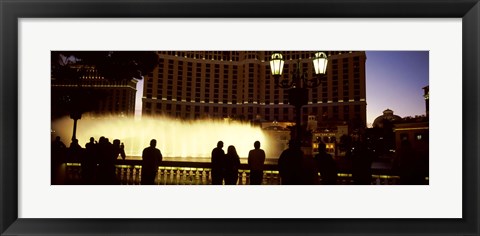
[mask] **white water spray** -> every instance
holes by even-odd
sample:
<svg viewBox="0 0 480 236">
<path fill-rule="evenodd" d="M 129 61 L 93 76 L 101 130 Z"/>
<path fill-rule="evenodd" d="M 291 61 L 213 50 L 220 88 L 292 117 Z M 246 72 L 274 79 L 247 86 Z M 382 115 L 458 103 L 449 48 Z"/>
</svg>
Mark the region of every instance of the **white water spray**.
<svg viewBox="0 0 480 236">
<path fill-rule="evenodd" d="M 166 117 L 142 117 L 141 119 L 114 117 L 109 116 L 99 117 L 85 116 L 78 120 L 76 137 L 83 148 L 92 136 L 97 140 L 102 136 L 109 138 L 110 142 L 117 138 L 124 143 L 127 156 L 140 157 L 142 150 L 149 145 L 151 139 L 157 139 L 157 146 L 161 151 L 164 157 L 185 158 L 209 158 L 212 150 L 220 140 L 224 142 L 224 151 L 230 145 L 234 145 L 240 157 L 247 158 L 249 150 L 253 149 L 253 143 L 257 140 L 261 142 L 261 148 L 265 150 L 268 158 L 278 158 L 278 153 L 282 150 L 277 150 L 279 145 L 274 140 L 264 133 L 260 127 L 252 126 L 248 123 L 243 122 L 233 121 L 206 119 L 186 121 L 174 119 Z M 73 128 L 73 120 L 67 117 L 52 122 L 52 130 L 55 131 L 54 136 L 59 135 L 68 148 L 72 136 Z"/>
</svg>

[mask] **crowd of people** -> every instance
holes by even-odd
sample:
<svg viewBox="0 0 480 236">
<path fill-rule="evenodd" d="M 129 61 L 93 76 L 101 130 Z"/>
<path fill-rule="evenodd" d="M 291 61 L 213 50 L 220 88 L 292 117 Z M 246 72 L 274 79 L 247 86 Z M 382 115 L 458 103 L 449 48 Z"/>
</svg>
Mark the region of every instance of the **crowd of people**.
<svg viewBox="0 0 480 236">
<path fill-rule="evenodd" d="M 400 141 L 400 147 L 397 155 L 393 162 L 392 173 L 400 176 L 401 184 L 406 185 L 417 185 L 425 183 L 425 177 L 429 175 L 429 167 L 428 150 L 424 149 L 414 149 L 410 141 L 405 139 Z"/>
<path fill-rule="evenodd" d="M 82 170 L 81 175 L 83 183 L 88 184 L 119 184 L 115 174 L 115 163 L 118 158 L 125 160 L 126 157 L 124 149 L 124 144 L 117 139 L 113 140 L 113 144 L 109 139 L 103 136 L 99 138 L 98 143 L 92 136 L 89 141 L 89 142 L 85 144 L 85 148 L 81 147 L 77 139 L 73 138 L 69 148 L 67 148 L 58 135 L 52 143 L 52 159 L 51 174 L 52 184 L 62 184 L 66 177 L 62 175 L 62 165 L 66 160 L 75 161 L 81 163 Z"/>
<path fill-rule="evenodd" d="M 228 146 L 226 154 L 223 149 L 224 144 L 223 141 L 218 141 L 217 146 L 212 150 L 211 159 L 211 166 L 212 184 L 215 185 L 237 185 L 240 163 L 240 159 L 235 147 L 232 145 Z M 258 185 L 262 183 L 264 166 L 266 157 L 264 149 L 260 149 L 260 141 L 254 141 L 254 149 L 249 151 L 248 158 L 248 164 L 250 171 L 250 185 Z"/>
<path fill-rule="evenodd" d="M 58 137 L 52 143 L 52 166 L 51 170 L 52 184 L 61 184 L 66 176 L 61 176 L 61 165 L 67 160 L 81 163 L 81 176 L 84 184 L 97 184 L 108 185 L 119 184 L 115 172 L 115 165 L 117 160 L 126 158 L 123 144 L 117 138 L 111 143 L 108 138 L 101 136 L 97 142 L 92 136 L 83 149 L 77 139 L 73 139 L 68 148 Z M 336 184 L 337 169 L 335 162 L 331 155 L 326 153 L 325 144 L 320 144 L 318 153 L 314 159 L 306 158 L 300 148 L 299 144 L 292 140 L 289 144 L 289 148 L 283 151 L 278 160 L 278 167 L 282 184 L 319 184 L 317 172 L 321 173 L 322 179 L 321 184 Z M 211 180 L 213 185 L 236 185 L 238 181 L 239 170 L 241 162 L 235 146 L 229 145 L 225 154 L 223 141 L 218 141 L 217 146 L 211 152 Z M 156 147 L 157 141 L 152 139 L 149 146 L 142 151 L 142 172 L 141 185 L 153 185 L 159 168 L 163 158 L 160 150 Z M 260 185 L 263 181 L 264 170 L 266 155 L 259 141 L 253 143 L 254 148 L 248 152 L 248 167 L 250 171 L 250 185 Z"/>
<path fill-rule="evenodd" d="M 72 161 L 81 163 L 81 175 L 83 184 L 97 184 L 108 185 L 119 184 L 119 180 L 117 180 L 115 163 L 120 159 L 125 160 L 124 144 L 117 138 L 111 143 L 108 138 L 101 136 L 98 141 L 91 137 L 89 142 L 85 144 L 85 148 L 81 147 L 77 139 L 73 138 L 68 149 L 58 135 L 52 143 L 52 161 L 51 176 L 52 184 L 62 184 L 66 176 L 62 176 L 62 164 L 66 162 L 66 158 Z M 312 158 L 304 155 L 299 142 L 295 140 L 290 140 L 288 148 L 283 151 L 278 159 L 278 169 L 282 185 L 308 185 L 317 184 L 332 185 L 337 184 L 338 168 L 337 163 L 331 154 L 326 153 L 326 145 L 320 141 L 318 148 L 318 153 Z M 237 185 L 241 161 L 234 145 L 228 146 L 226 154 L 223 149 L 224 145 L 223 141 L 218 141 L 217 146 L 211 151 L 211 184 L 216 185 Z M 346 154 L 345 159 L 350 161 L 353 184 L 368 185 L 372 183 L 372 164 L 374 157 L 361 138 L 354 139 Z M 426 164 L 417 162 L 426 158 L 420 158 L 407 142 L 402 142 L 402 147 L 394 164 L 394 170 L 400 175 L 402 184 L 422 184 L 425 174 L 421 170 L 428 169 L 428 153 Z M 156 147 L 157 141 L 152 139 L 149 146 L 142 151 L 142 164 L 141 185 L 153 185 L 163 158 L 160 150 Z M 253 143 L 254 148 L 248 152 L 248 168 L 250 172 L 250 185 L 262 185 L 264 174 L 266 155 L 259 141 Z M 321 177 L 317 177 L 319 172 Z"/>
<path fill-rule="evenodd" d="M 332 185 L 337 184 L 338 168 L 337 164 L 332 155 L 327 153 L 325 143 L 320 142 L 318 148 L 318 153 L 312 158 L 305 155 L 301 148 L 301 143 L 296 140 L 290 140 L 289 147 L 282 152 L 278 160 L 278 169 L 282 185 L 311 185 L 315 184 Z M 239 172 L 240 160 L 238 155 L 234 146 L 230 145 L 227 149 L 227 153 L 223 151 L 224 142 L 218 141 L 217 145 L 211 152 L 212 184 L 217 185 L 231 185 L 237 184 Z M 368 150 L 360 138 L 353 140 L 352 145 L 346 155 L 346 158 L 352 162 L 352 178 L 354 184 L 365 185 L 371 184 L 371 178 L 372 174 L 371 165 L 373 161 L 372 154 Z M 254 142 L 254 149 L 249 151 L 248 158 L 248 167 L 250 171 L 250 185 L 256 185 L 262 184 L 265 159 L 265 151 L 260 148 L 260 141 Z M 317 177 L 319 172 L 321 177 Z"/>
<path fill-rule="evenodd" d="M 53 142 L 51 148 L 52 152 L 51 173 L 52 185 L 65 184 L 65 171 L 62 165 L 68 161 L 81 163 L 81 180 L 83 184 L 115 185 L 120 183 L 116 175 L 116 163 L 118 159 L 126 160 L 125 148 L 124 144 L 118 139 L 114 139 L 112 144 L 108 138 L 101 136 L 97 142 L 92 136 L 86 145 L 84 149 L 79 145 L 78 140 L 74 138 L 68 148 L 67 148 L 58 135 Z M 149 185 L 153 184 L 163 157 L 159 149 L 156 148 L 157 140 L 151 139 L 149 147 L 145 148 L 142 153 L 142 172 L 141 185 Z"/>
<path fill-rule="evenodd" d="M 337 172 L 337 167 L 335 162 L 331 155 L 326 152 L 326 147 L 324 143 L 319 143 L 318 153 L 312 158 L 306 157 L 301 149 L 300 142 L 295 140 L 291 140 L 287 149 L 282 152 L 278 160 L 278 168 L 281 179 L 281 184 L 286 185 L 302 185 L 325 184 L 336 184 Z M 321 182 L 318 177 L 318 172 L 321 176 Z"/>
</svg>

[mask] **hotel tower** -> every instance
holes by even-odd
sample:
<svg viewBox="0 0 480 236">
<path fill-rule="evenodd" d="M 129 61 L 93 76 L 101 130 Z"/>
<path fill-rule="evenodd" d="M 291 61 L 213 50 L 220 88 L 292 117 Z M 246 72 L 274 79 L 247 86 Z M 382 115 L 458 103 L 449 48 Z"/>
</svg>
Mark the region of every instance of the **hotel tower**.
<svg viewBox="0 0 480 236">
<path fill-rule="evenodd" d="M 165 115 L 182 119 L 217 118 L 230 118 L 250 121 L 254 120 L 286 122 L 295 121 L 294 107 L 288 104 L 288 95 L 287 90 L 277 87 L 271 74 L 269 62 L 272 52 L 262 51 L 158 51 L 159 62 L 157 67 L 144 78 L 144 88 L 142 108 L 143 115 Z M 309 89 L 308 104 L 303 107 L 302 114 L 302 124 L 306 124 L 309 116 L 315 116 L 320 125 L 330 123 L 354 124 L 365 127 L 366 121 L 366 103 L 365 70 L 366 55 L 364 51 L 326 51 L 328 58 L 328 65 L 326 75 L 321 75 L 322 83 L 318 88 Z M 312 59 L 315 51 L 281 51 L 285 60 L 283 78 L 289 77 L 299 64 L 308 77 L 315 77 Z"/>
</svg>

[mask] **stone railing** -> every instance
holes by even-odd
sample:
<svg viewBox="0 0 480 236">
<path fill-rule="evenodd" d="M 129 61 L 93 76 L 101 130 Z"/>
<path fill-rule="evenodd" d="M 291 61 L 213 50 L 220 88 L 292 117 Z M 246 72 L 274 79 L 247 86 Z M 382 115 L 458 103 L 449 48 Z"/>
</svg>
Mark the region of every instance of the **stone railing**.
<svg viewBox="0 0 480 236">
<path fill-rule="evenodd" d="M 207 185 L 211 184 L 211 174 L 210 163 L 202 162 L 164 161 L 159 168 L 155 183 L 158 185 Z M 139 185 L 141 178 L 141 160 L 118 160 L 116 167 L 116 175 L 121 185 Z M 81 177 L 81 164 L 74 162 L 67 162 L 65 167 L 66 184 L 82 184 Z M 399 176 L 390 175 L 384 171 L 374 169 L 372 177 L 372 185 L 392 185 L 399 184 Z M 265 185 L 276 185 L 280 184 L 280 177 L 277 169 L 277 165 L 273 164 L 265 164 L 263 183 Z M 238 185 L 248 185 L 250 182 L 250 173 L 247 164 L 241 164 L 239 171 Z M 340 170 L 338 174 L 337 185 L 347 185 L 352 184 L 352 175 L 344 171 Z M 319 180 L 322 178 L 319 174 Z"/>
</svg>

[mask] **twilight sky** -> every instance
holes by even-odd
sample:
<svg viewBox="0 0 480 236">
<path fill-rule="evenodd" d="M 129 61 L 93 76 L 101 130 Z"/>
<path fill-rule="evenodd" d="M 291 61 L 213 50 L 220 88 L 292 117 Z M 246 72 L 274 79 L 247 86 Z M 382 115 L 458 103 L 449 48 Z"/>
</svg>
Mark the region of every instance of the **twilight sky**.
<svg viewBox="0 0 480 236">
<path fill-rule="evenodd" d="M 366 90 L 367 112 L 367 126 L 370 127 L 376 117 L 382 115 L 384 110 L 388 108 L 395 112 L 393 113 L 402 117 L 408 116 L 425 115 L 425 102 L 423 96 L 423 87 L 429 85 L 429 51 L 367 51 L 366 72 Z M 143 79 L 137 85 L 136 115 L 141 115 L 142 104 L 141 98 L 143 94 Z"/>
<path fill-rule="evenodd" d="M 383 114 L 383 111 L 388 108 L 394 111 L 394 114 L 404 117 L 406 116 L 425 115 L 425 102 L 423 96 L 423 87 L 429 85 L 429 51 L 366 51 L 367 58 L 366 65 L 366 90 L 367 112 L 367 126 L 370 126 L 374 119 Z"/>
</svg>

